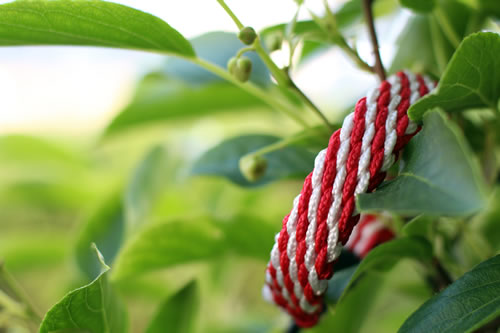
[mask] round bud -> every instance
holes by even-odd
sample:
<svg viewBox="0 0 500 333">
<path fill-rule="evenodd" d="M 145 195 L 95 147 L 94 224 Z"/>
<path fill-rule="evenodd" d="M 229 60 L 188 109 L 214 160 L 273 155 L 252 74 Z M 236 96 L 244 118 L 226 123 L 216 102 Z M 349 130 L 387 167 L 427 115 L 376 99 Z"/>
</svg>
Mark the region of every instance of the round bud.
<svg viewBox="0 0 500 333">
<path fill-rule="evenodd" d="M 255 182 L 259 180 L 265 173 L 267 169 L 267 161 L 263 156 L 259 155 L 250 154 L 242 157 L 239 161 L 239 167 L 242 174 L 249 182 Z"/>
<path fill-rule="evenodd" d="M 241 29 L 238 35 L 238 37 L 240 40 L 242 42 L 247 45 L 252 45 L 257 37 L 257 34 L 253 28 L 251 27 L 245 27 Z"/>
<path fill-rule="evenodd" d="M 242 57 L 237 60 L 233 73 L 238 80 L 242 82 L 245 82 L 249 80 L 251 74 L 252 68 L 252 63 L 250 59 L 246 57 Z"/>
<path fill-rule="evenodd" d="M 231 57 L 233 58 L 230 58 L 227 64 L 227 68 L 230 73 L 233 74 L 234 74 L 237 64 L 237 60 L 239 60 L 235 57 Z"/>
</svg>

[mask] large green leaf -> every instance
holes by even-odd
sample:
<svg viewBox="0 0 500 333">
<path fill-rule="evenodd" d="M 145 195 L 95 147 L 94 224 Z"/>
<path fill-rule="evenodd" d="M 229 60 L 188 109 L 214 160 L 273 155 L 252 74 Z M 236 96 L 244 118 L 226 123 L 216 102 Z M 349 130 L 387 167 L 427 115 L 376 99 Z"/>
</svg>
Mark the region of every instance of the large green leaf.
<svg viewBox="0 0 500 333">
<path fill-rule="evenodd" d="M 439 71 L 436 61 L 432 41 L 432 37 L 430 29 L 430 17 L 422 15 L 415 15 L 409 19 L 405 27 L 402 31 L 397 40 L 397 48 L 393 59 L 389 71 L 393 73 L 401 70 L 405 68 L 409 68 L 415 72 L 429 72 L 437 75 Z M 444 48 L 448 45 L 444 42 L 440 44 L 440 48 Z"/>
<path fill-rule="evenodd" d="M 250 186 L 261 185 L 276 180 L 294 176 L 298 176 L 302 177 L 312 170 L 314 162 L 314 154 L 301 147 L 289 146 L 268 153 L 262 156 L 267 160 L 267 169 L 261 179 L 255 182 L 250 182 L 244 178 L 240 171 L 239 164 L 240 158 L 247 154 L 269 145 L 277 143 L 280 139 L 278 137 L 267 135 L 245 135 L 226 140 L 208 151 L 196 162 L 193 168 L 193 174 L 204 175 L 215 175 L 224 177 L 236 184 L 243 186 Z"/>
<path fill-rule="evenodd" d="M 500 34 L 488 32 L 482 32 L 471 35 L 464 39 L 450 61 L 436 90 L 410 107 L 408 114 L 412 120 L 420 121 L 425 112 L 435 107 L 439 107 L 449 111 L 458 111 L 476 107 L 488 107 L 496 109 L 500 94 L 500 57 Z"/>
<path fill-rule="evenodd" d="M 423 130 L 412 139 L 405 151 L 404 168 L 397 178 L 382 184 L 374 193 L 359 195 L 357 199 L 358 208 L 362 211 L 374 211 L 387 210 L 407 215 L 416 215 L 422 213 L 433 215 L 465 215 L 470 214 L 482 208 L 485 203 L 483 187 L 483 182 L 480 178 L 478 168 L 471 158 L 471 154 L 463 137 L 451 122 L 446 120 L 440 111 L 428 112 L 424 118 Z"/>
<path fill-rule="evenodd" d="M 350 333 L 359 333 L 364 323 L 364 319 L 371 309 L 381 288 L 383 280 L 381 276 L 371 274 L 370 279 L 365 279 L 359 282 L 356 288 L 349 293 L 336 305 L 328 307 L 326 312 L 319 321 L 318 325 L 307 331 L 313 333 L 337 332 Z M 347 268 L 345 273 L 352 273 Z"/>
<path fill-rule="evenodd" d="M 76 242 L 76 257 L 79 268 L 86 274 L 89 279 L 93 279 L 101 272 L 101 264 L 95 260 L 95 255 L 90 244 L 96 244 L 106 258 L 109 263 L 113 262 L 121 246 L 124 236 L 125 228 L 123 206 L 121 192 L 113 193 L 113 194 L 99 205 L 84 221 L 83 227 Z"/>
<path fill-rule="evenodd" d="M 219 112 L 229 112 L 239 110 L 248 110 L 252 108 L 265 106 L 262 101 L 239 88 L 231 84 L 223 82 L 209 84 L 197 87 L 189 86 L 167 78 L 163 75 L 154 74 L 146 76 L 139 85 L 136 95 L 130 104 L 125 107 L 111 122 L 105 131 L 105 135 L 114 134 L 135 128 L 141 125 L 152 125 L 176 119 L 189 119 Z"/>
<path fill-rule="evenodd" d="M 418 237 L 406 237 L 404 238 L 400 238 L 381 244 L 368 253 L 368 254 L 361 262 L 353 274 L 347 287 L 345 287 L 341 300 L 347 295 L 361 277 L 365 274 L 371 271 L 387 271 L 402 259 L 409 258 L 421 261 L 429 261 L 432 256 L 432 247 L 425 239 Z"/>
<path fill-rule="evenodd" d="M 244 216 L 240 215 L 233 218 L 228 221 L 222 221 L 218 223 L 225 235 L 227 247 L 234 252 L 241 255 L 259 259 L 265 261 L 269 260 L 269 254 L 274 242 L 274 236 L 279 230 L 271 224 L 264 221 L 262 219 L 251 216 Z"/>
<path fill-rule="evenodd" d="M 137 236 L 127 244 L 121 252 L 116 261 L 113 277 L 119 280 L 155 270 L 172 267 L 176 265 L 209 259 L 218 255 L 222 252 L 223 238 L 221 230 L 215 226 L 212 221 L 204 219 L 200 219 L 192 222 L 180 221 L 175 221 L 150 225 L 137 234 Z"/>
<path fill-rule="evenodd" d="M 198 288 L 196 282 L 192 281 L 174 295 L 166 300 L 160 307 L 157 313 L 145 333 L 183 332 L 189 333 L 194 331 L 196 326 L 196 317 L 200 304 Z"/>
<path fill-rule="evenodd" d="M 414 313 L 410 316 L 400 329 L 399 333 L 410 332 L 415 333 L 419 332 L 432 333 L 470 332 L 500 315 L 500 254 L 478 265 L 449 286 L 442 292 L 425 303 Z"/>
<path fill-rule="evenodd" d="M 167 176 L 169 169 L 167 152 L 161 144 L 152 148 L 134 170 L 130 181 L 126 189 L 125 196 L 125 212 L 128 225 L 133 228 L 142 222 L 148 215 L 154 203 L 161 191 L 165 188 Z"/>
<path fill-rule="evenodd" d="M 121 333 L 127 331 L 127 316 L 124 307 L 117 297 L 108 281 L 108 274 L 109 268 L 104 262 L 102 255 L 95 249 L 101 269 L 101 272 L 97 278 L 89 284 L 70 292 L 60 301 L 48 311 L 40 326 L 40 333 L 61 332 L 80 332 L 103 333 Z"/>
<path fill-rule="evenodd" d="M 431 12 L 434 8 L 436 4 L 436 0 L 400 0 L 401 5 L 408 8 L 421 13 L 426 13 Z"/>
<path fill-rule="evenodd" d="M 36 0 L 32 1 L 16 1 L 0 5 L 0 45 L 4 46 L 21 45 L 74 45 L 111 47 L 142 50 L 155 52 L 175 54 L 186 56 L 194 56 L 194 52 L 190 44 L 181 34 L 157 17 L 123 5 L 103 1 L 81 0 L 72 1 L 60 0 Z"/>
<path fill-rule="evenodd" d="M 240 41 L 235 33 L 223 32 L 210 32 L 190 40 L 195 50 L 198 57 L 225 68 L 230 58 L 234 57 L 241 48 L 246 46 Z M 175 57 L 171 57 L 167 59 L 164 68 L 164 72 L 170 77 L 175 77 L 191 84 L 196 85 L 206 84 L 216 81 L 223 81 L 223 79 L 192 63 Z M 270 78 L 268 69 L 259 57 L 255 52 L 248 52 L 244 54 L 252 61 L 252 72 L 250 77 L 250 81 L 263 86 L 270 83 Z"/>
</svg>

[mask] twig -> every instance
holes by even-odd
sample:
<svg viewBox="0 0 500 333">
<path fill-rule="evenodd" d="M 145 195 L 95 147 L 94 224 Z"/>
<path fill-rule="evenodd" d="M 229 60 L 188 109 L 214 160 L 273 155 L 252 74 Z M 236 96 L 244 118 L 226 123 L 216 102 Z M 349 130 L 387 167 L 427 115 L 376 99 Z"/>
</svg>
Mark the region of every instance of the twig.
<svg viewBox="0 0 500 333">
<path fill-rule="evenodd" d="M 335 15 L 333 13 L 330 9 L 327 2 L 324 1 L 325 10 L 327 15 L 328 22 L 325 24 L 322 19 L 317 16 L 310 10 L 308 11 L 313 19 L 323 31 L 327 34 L 329 39 L 335 44 L 340 47 L 349 58 L 357 65 L 359 69 L 366 71 L 370 73 L 375 73 L 374 68 L 368 64 L 363 60 L 355 49 L 349 45 L 344 36 L 339 31 Z"/>
<path fill-rule="evenodd" d="M 333 126 L 329 123 L 327 119 L 319 109 L 295 84 L 291 79 L 287 72 L 278 67 L 267 53 L 261 44 L 260 38 L 257 36 L 252 46 L 255 48 L 255 51 L 268 68 L 278 85 L 285 88 L 289 88 L 296 92 L 299 98 L 318 115 L 321 119 L 329 128 L 333 129 Z M 242 22 L 237 17 L 227 5 L 224 0 L 216 0 L 233 20 L 240 31 L 244 26 Z"/>
<path fill-rule="evenodd" d="M 373 14 L 371 5 L 373 0 L 363 0 L 363 8 L 366 21 L 368 28 L 370 38 L 373 49 L 373 51 L 375 58 L 375 64 L 374 68 L 380 80 L 383 81 L 386 79 L 386 74 L 381 60 L 376 32 L 375 30 Z"/>
<path fill-rule="evenodd" d="M 432 262 L 434 267 L 435 273 L 435 277 L 432 282 L 433 282 L 433 288 L 435 292 L 439 292 L 445 288 L 453 282 L 452 278 L 450 277 L 448 273 L 444 268 L 439 260 L 435 257 L 434 257 Z"/>
</svg>

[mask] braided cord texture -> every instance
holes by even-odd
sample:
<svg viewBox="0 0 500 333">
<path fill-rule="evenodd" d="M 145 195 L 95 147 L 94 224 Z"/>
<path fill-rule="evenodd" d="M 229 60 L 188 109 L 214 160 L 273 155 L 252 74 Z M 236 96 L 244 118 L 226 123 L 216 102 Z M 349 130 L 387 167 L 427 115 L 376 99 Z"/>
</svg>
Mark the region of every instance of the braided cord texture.
<svg viewBox="0 0 500 333">
<path fill-rule="evenodd" d="M 354 215 L 356 194 L 373 191 L 384 179 L 387 171 L 395 161 L 398 153 L 418 131 L 419 127 L 408 119 L 407 112 L 410 105 L 434 88 L 434 82 L 427 77 L 404 71 L 391 76 L 357 102 L 354 112 L 345 117 L 342 127 L 331 135 L 328 146 L 317 155 L 313 171 L 306 177 L 301 193 L 294 199 L 292 211 L 284 218 L 282 229 L 276 236 L 270 259 L 266 272 L 266 283 L 263 290 L 264 297 L 282 308 L 291 315 L 299 326 L 310 327 L 316 324 L 323 309 L 322 295 L 326 292 L 328 281 L 332 276 L 334 264 L 359 219 L 359 215 Z"/>
</svg>

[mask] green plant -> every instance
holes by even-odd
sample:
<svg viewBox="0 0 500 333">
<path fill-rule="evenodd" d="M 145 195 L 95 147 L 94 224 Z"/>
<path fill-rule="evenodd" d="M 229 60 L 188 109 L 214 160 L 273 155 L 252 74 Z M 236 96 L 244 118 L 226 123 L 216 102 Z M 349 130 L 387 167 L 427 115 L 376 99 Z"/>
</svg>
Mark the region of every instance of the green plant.
<svg viewBox="0 0 500 333">
<path fill-rule="evenodd" d="M 160 18 L 113 2 L 85 0 L 22 0 L 0 5 L 0 46 L 35 45 L 65 45 L 111 47 L 158 53 L 167 56 L 163 66 L 143 76 L 130 103 L 110 122 L 91 151 L 82 152 L 72 146 L 42 138 L 18 135 L 0 137 L 0 168 L 5 176 L 0 195 L 0 259 L 0 332 L 18 331 L 115 333 L 128 332 L 259 332 L 297 330 L 287 317 L 261 299 L 260 292 L 274 236 L 305 175 L 312 170 L 316 154 L 327 145 L 331 133 L 339 128 L 343 117 L 324 112 L 294 83 L 294 70 L 328 48 L 340 49 L 358 68 L 384 80 L 387 76 L 378 49 L 375 19 L 389 20 L 404 7 L 412 11 L 398 40 L 388 75 L 404 68 L 425 73 L 439 81 L 437 89 L 411 106 L 407 114 L 423 128 L 409 143 L 396 166 L 388 171 L 393 179 L 381 184 L 374 193 L 356 196 L 357 212 L 379 214 L 393 231 L 396 239 L 378 246 L 359 263 L 349 261 L 348 254 L 342 254 L 324 298 L 329 307 L 311 332 L 498 332 L 500 325 L 500 246 L 498 174 L 500 87 L 500 2 L 491 0 L 362 0 L 350 0 L 334 11 L 325 0 L 322 15 L 309 11 L 311 20 L 298 21 L 299 13 L 308 10 L 307 1 L 296 1 L 297 14 L 288 22 L 258 31 L 244 24 L 223 0 L 213 1 L 231 17 L 239 34 L 212 32 L 189 41 Z M 220 119 L 227 127 L 223 140 L 192 161 L 185 132 L 197 119 Z M 352 40 L 367 27 L 374 60 L 361 58 Z M 281 69 L 269 54 L 285 45 L 289 63 Z M 241 133 L 242 123 L 256 121 L 265 133 Z"/>
</svg>

